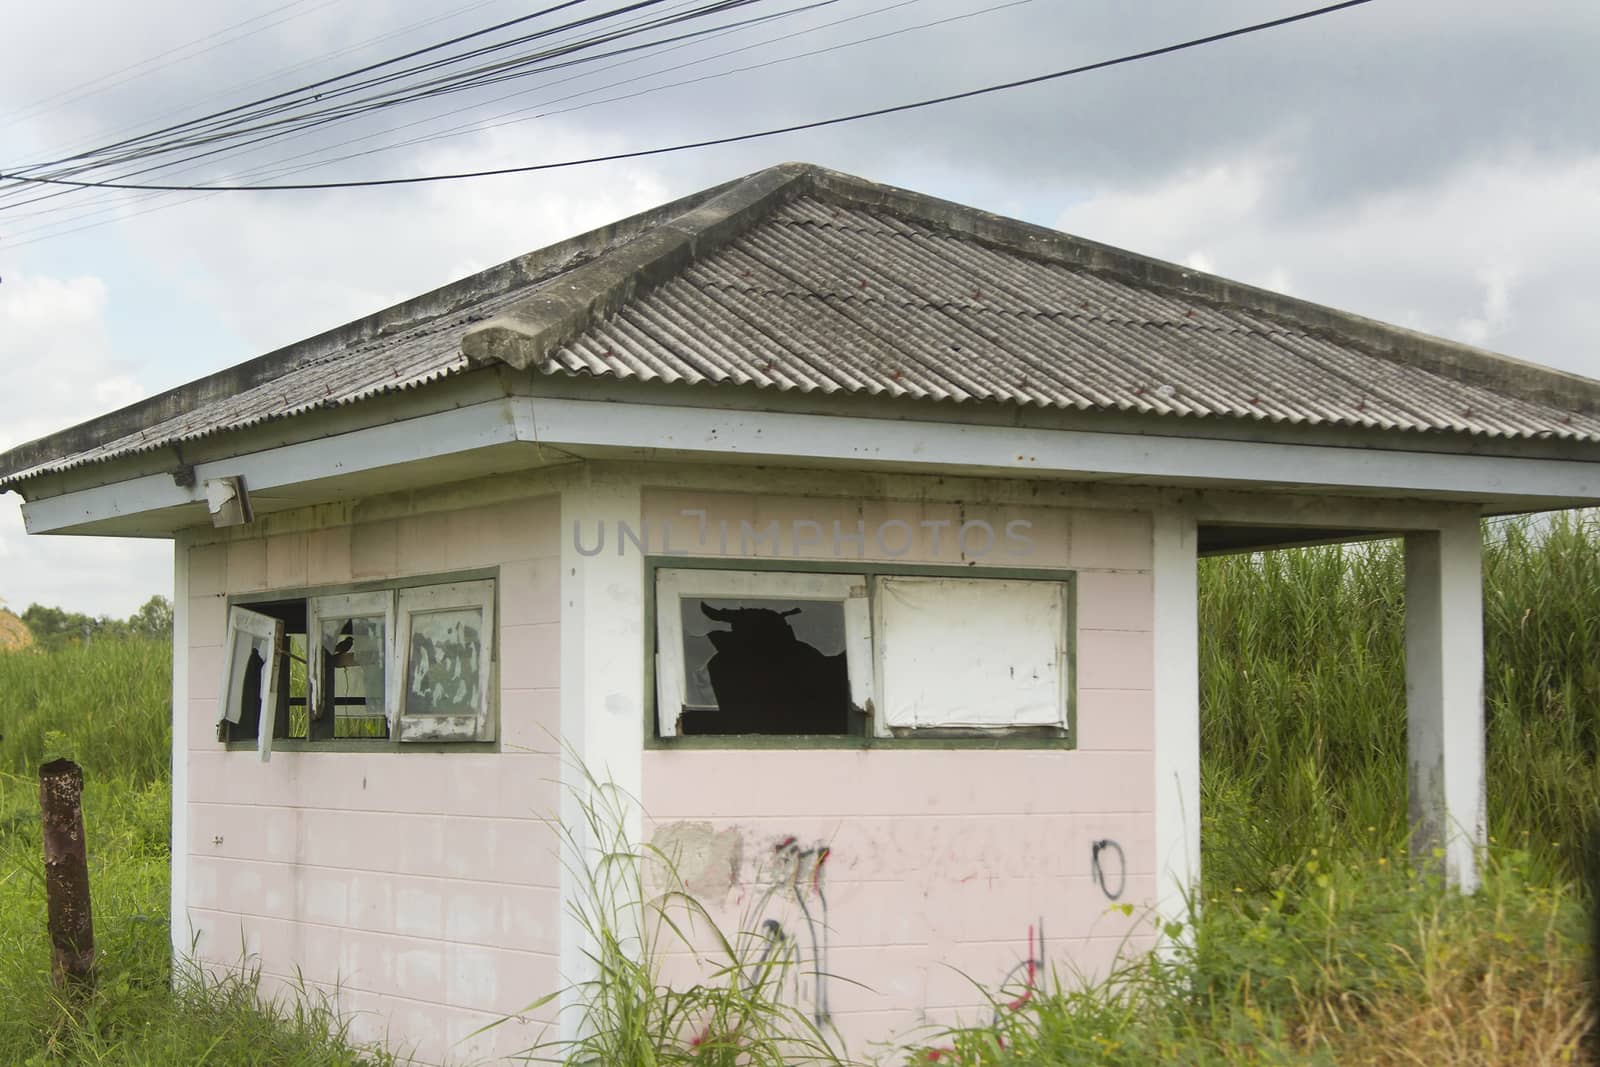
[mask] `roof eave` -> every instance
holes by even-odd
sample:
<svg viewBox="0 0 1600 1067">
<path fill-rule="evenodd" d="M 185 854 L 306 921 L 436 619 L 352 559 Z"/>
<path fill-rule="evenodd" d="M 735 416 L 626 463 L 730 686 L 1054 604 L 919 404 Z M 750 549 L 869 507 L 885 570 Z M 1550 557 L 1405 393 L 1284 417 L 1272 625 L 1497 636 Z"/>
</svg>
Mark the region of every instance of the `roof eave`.
<svg viewBox="0 0 1600 1067">
<path fill-rule="evenodd" d="M 700 191 L 486 269 L 390 307 L 63 430 L 27 442 L 0 453 L 0 492 L 20 490 L 24 481 L 13 476 L 136 433 L 142 429 L 266 383 L 308 360 L 405 328 L 409 328 L 494 295 L 534 283 L 684 213 L 749 179 L 740 178 Z"/>
</svg>

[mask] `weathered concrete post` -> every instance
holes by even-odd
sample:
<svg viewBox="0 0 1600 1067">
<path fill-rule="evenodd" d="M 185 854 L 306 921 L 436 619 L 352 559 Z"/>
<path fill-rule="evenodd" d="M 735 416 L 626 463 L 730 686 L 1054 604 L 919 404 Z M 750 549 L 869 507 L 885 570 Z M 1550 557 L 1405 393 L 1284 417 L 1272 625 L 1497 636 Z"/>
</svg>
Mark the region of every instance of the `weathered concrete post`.
<svg viewBox="0 0 1600 1067">
<path fill-rule="evenodd" d="M 82 769 L 70 760 L 58 759 L 40 767 L 40 802 L 42 818 L 48 929 L 52 947 L 52 978 L 58 986 L 67 983 L 85 987 L 93 985 L 95 956 L 86 842 L 80 803 L 83 785 Z"/>
<path fill-rule="evenodd" d="M 1442 868 L 1449 882 L 1469 892 L 1477 887 L 1477 852 L 1485 845 L 1485 736 L 1484 731 L 1481 533 L 1478 515 L 1463 511 L 1434 531 L 1418 531 L 1405 534 L 1405 655 L 1411 843 L 1413 858 L 1421 867 Z"/>
</svg>

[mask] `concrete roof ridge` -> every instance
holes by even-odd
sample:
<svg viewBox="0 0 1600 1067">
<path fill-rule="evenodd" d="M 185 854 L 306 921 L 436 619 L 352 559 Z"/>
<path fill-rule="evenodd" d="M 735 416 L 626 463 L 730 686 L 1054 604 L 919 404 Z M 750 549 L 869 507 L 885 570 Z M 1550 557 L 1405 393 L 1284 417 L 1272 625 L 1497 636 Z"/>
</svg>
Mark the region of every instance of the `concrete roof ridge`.
<svg viewBox="0 0 1600 1067">
<path fill-rule="evenodd" d="M 1003 250 L 1099 272 L 1190 299 L 1252 311 L 1312 334 L 1350 344 L 1389 362 L 1424 369 L 1464 384 L 1483 386 L 1515 398 L 1588 414 L 1600 413 L 1600 381 L 1262 288 L 1016 219 L 989 213 L 963 204 L 817 167 L 811 171 L 816 194 L 860 207 L 883 211 Z"/>
<path fill-rule="evenodd" d="M 133 434 L 140 430 L 271 381 L 317 357 L 410 328 L 451 313 L 479 301 L 546 280 L 604 253 L 607 248 L 668 222 L 747 179 L 735 179 L 646 210 L 477 272 L 386 308 L 136 402 L 89 421 L 16 446 L 0 454 L 0 490 L 6 476 Z"/>
<path fill-rule="evenodd" d="M 695 259 L 717 249 L 766 218 L 773 207 L 808 189 L 815 166 L 790 162 L 770 167 L 724 186 L 713 195 L 665 223 L 566 273 L 558 284 L 539 289 L 501 311 L 497 316 L 464 332 L 460 349 L 472 364 L 500 362 L 521 371 L 541 364 L 550 354 L 631 301 L 674 278 Z"/>
</svg>

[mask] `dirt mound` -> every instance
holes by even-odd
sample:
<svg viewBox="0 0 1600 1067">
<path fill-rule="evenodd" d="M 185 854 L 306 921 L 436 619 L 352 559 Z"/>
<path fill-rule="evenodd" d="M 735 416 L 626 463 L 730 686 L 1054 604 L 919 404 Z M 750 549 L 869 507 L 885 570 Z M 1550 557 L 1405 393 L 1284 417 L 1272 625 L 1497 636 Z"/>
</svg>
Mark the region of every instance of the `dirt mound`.
<svg viewBox="0 0 1600 1067">
<path fill-rule="evenodd" d="M 0 608 L 0 652 L 8 652 L 28 648 L 34 644 L 34 637 L 24 622 L 8 610 Z"/>
</svg>

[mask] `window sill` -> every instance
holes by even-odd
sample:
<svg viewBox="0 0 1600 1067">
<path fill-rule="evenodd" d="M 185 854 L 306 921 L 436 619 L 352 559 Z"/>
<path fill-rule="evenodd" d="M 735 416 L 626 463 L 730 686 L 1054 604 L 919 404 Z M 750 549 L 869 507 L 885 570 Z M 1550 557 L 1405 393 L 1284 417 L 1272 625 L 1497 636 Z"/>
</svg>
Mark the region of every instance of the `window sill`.
<svg viewBox="0 0 1600 1067">
<path fill-rule="evenodd" d="M 1059 734 L 1054 736 L 1005 734 L 986 736 L 948 734 L 910 737 L 871 737 L 848 735 L 731 734 L 669 737 L 647 736 L 644 743 L 646 751 L 696 750 L 830 750 L 917 749 L 1023 749 L 1072 750 L 1076 747 L 1071 737 Z"/>
<path fill-rule="evenodd" d="M 407 742 L 376 738 L 369 739 L 307 740 L 278 738 L 273 741 L 272 754 L 304 752 L 369 753 L 500 752 L 501 748 L 498 741 Z M 228 741 L 223 745 L 224 751 L 256 753 L 259 747 L 254 739 Z"/>
</svg>

